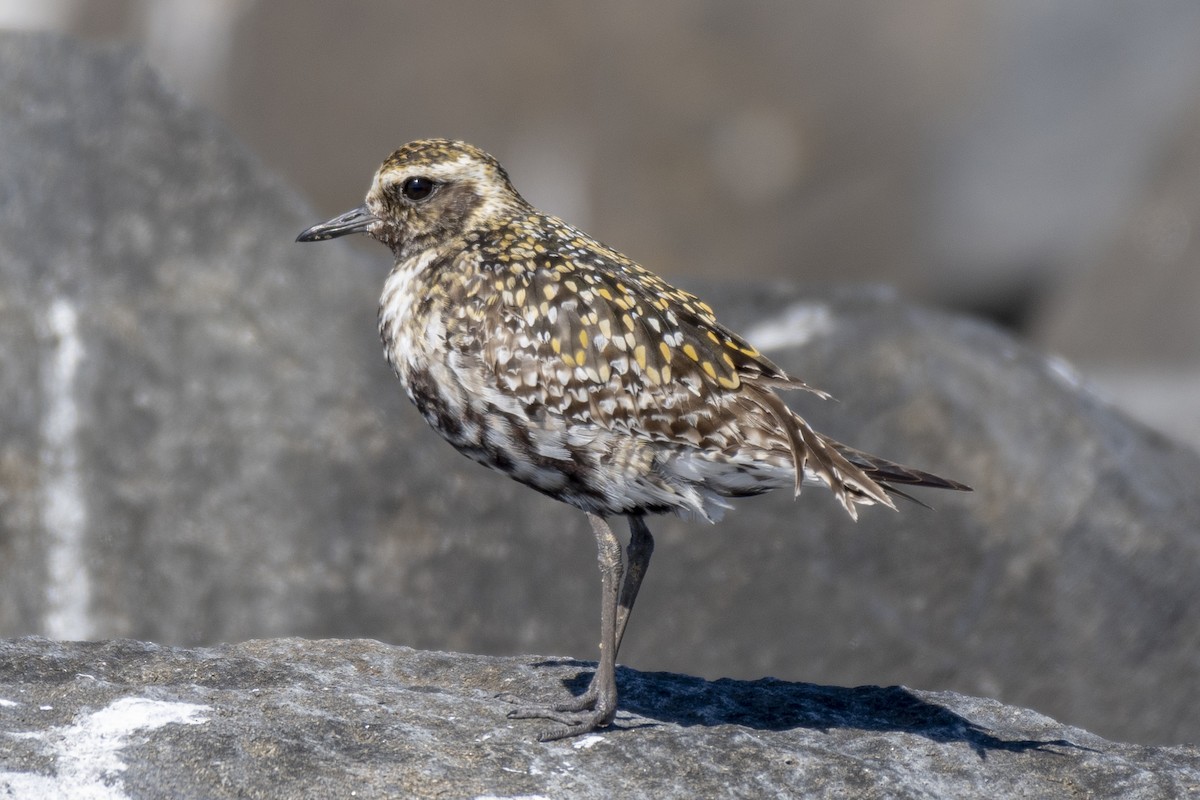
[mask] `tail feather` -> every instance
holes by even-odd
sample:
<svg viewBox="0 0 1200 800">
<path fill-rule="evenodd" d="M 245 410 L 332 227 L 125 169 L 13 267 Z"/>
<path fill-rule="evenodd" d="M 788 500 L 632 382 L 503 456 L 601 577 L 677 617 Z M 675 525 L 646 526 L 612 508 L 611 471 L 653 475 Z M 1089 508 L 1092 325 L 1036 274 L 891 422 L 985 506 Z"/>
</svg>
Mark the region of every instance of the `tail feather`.
<svg viewBox="0 0 1200 800">
<path fill-rule="evenodd" d="M 827 399 L 830 395 L 780 372 L 776 375 L 758 375 L 742 384 L 751 388 L 761 404 L 771 415 L 787 435 L 796 475 L 796 492 L 798 496 L 806 471 L 810 471 L 831 489 L 853 519 L 857 519 L 856 504 L 870 505 L 877 503 L 896 509 L 888 495 L 900 497 L 927 508 L 926 504 L 897 488 L 894 484 L 963 491 L 973 491 L 966 484 L 899 464 L 852 448 L 815 431 L 798 415 L 791 411 L 773 391 L 778 390 L 806 390 Z"/>
<path fill-rule="evenodd" d="M 744 384 L 786 435 L 791 453 L 795 478 L 795 492 L 798 496 L 806 476 L 809 472 L 828 487 L 853 519 L 857 519 L 857 504 L 869 505 L 877 503 L 896 509 L 883 485 L 876 482 L 863 470 L 843 455 L 838 449 L 837 443 L 813 430 L 802 418 L 789 409 L 771 389 L 748 383 Z"/>
<path fill-rule="evenodd" d="M 960 482 L 896 463 L 861 451 L 830 439 L 830 444 L 847 460 L 859 468 L 869 477 L 890 494 L 903 498 L 927 508 L 926 504 L 897 488 L 893 484 L 962 491 L 972 491 L 971 487 Z"/>
</svg>

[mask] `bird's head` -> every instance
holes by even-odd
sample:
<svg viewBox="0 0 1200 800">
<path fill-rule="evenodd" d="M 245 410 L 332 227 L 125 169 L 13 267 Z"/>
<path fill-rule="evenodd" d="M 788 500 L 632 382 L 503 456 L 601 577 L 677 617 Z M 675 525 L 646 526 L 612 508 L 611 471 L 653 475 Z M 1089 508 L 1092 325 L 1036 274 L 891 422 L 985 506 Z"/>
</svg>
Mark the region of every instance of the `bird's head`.
<svg viewBox="0 0 1200 800">
<path fill-rule="evenodd" d="M 486 220 L 506 217 L 528 206 L 512 186 L 504 169 L 492 156 L 465 142 L 440 139 L 426 139 L 409 143 L 392 153 L 376 172 L 364 205 L 308 229 L 300 234 L 297 242 L 322 241 L 353 233 L 365 233 L 390 247 L 397 256 L 403 256 L 411 248 L 425 248 L 482 226 Z"/>
</svg>

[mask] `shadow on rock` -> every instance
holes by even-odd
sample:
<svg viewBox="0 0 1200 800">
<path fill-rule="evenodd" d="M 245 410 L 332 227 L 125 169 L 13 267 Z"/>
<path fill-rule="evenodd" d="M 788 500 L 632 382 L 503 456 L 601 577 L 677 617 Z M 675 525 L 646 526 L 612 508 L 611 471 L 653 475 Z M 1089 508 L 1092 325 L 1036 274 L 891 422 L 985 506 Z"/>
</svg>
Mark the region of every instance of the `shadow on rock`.
<svg viewBox="0 0 1200 800">
<path fill-rule="evenodd" d="M 899 686 L 834 687 L 764 678 L 752 681 L 721 679 L 713 681 L 669 673 L 648 673 L 618 666 L 617 679 L 620 695 L 619 709 L 658 721 L 685 726 L 738 725 L 757 730 L 774 731 L 804 728 L 826 732 L 837 728 L 879 732 L 901 732 L 915 734 L 940 743 L 963 742 L 982 759 L 986 759 L 988 751 L 1056 753 L 1049 746 L 1093 751 L 1064 739 L 1004 739 L 941 705 L 924 700 L 913 691 Z M 584 670 L 562 683 L 571 693 L 582 694 L 591 678 L 593 664 L 579 661 L 543 661 L 534 666 L 576 666 Z"/>
</svg>

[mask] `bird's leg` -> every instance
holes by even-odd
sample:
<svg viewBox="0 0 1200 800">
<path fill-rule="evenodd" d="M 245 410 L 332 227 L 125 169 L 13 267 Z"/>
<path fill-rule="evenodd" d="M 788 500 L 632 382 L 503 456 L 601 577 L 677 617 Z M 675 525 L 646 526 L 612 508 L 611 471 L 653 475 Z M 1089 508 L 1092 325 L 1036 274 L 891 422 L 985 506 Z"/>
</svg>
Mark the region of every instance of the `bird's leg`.
<svg viewBox="0 0 1200 800">
<path fill-rule="evenodd" d="M 561 727 L 551 729 L 539 734 L 539 741 L 548 741 L 586 733 L 611 722 L 616 713 L 617 695 L 615 680 L 615 659 L 618 642 L 618 608 L 627 593 L 623 577 L 624 569 L 620 541 L 602 517 L 589 513 L 588 518 L 596 537 L 601 578 L 601 626 L 600 659 L 587 691 L 571 701 L 550 707 L 531 707 L 515 709 L 507 715 L 515 719 L 541 718 L 560 723 Z M 637 592 L 637 584 L 629 592 L 629 605 L 624 607 L 623 620 L 627 620 L 629 608 Z M 644 576 L 646 556 L 643 560 L 641 572 Z M 641 575 L 636 583 L 640 585 Z"/>
<path fill-rule="evenodd" d="M 617 612 L 614 658 L 619 651 L 627 623 L 654 550 L 654 541 L 643 515 L 633 515 L 628 518 L 631 536 L 627 550 L 626 563 Z"/>
<path fill-rule="evenodd" d="M 631 515 L 629 519 L 630 539 L 626 552 L 624 571 L 615 615 L 615 643 L 612 649 L 614 661 L 619 652 L 628 620 L 653 553 L 654 541 L 642 515 Z M 583 695 L 554 707 L 559 711 L 576 711 L 593 708 L 603 687 L 601 672 L 598 668 Z"/>
</svg>

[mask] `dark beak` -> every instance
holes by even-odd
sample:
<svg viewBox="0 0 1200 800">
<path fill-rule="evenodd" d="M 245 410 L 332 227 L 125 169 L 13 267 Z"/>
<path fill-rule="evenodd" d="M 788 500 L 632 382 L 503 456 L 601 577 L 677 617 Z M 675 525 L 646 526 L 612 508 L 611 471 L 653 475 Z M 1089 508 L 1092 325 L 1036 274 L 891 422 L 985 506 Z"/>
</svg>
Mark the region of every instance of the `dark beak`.
<svg viewBox="0 0 1200 800">
<path fill-rule="evenodd" d="M 380 221 L 365 205 L 340 215 L 330 220 L 313 226 L 305 230 L 298 236 L 296 241 L 303 242 L 323 241 L 354 233 L 368 233 L 371 225 Z"/>
</svg>

